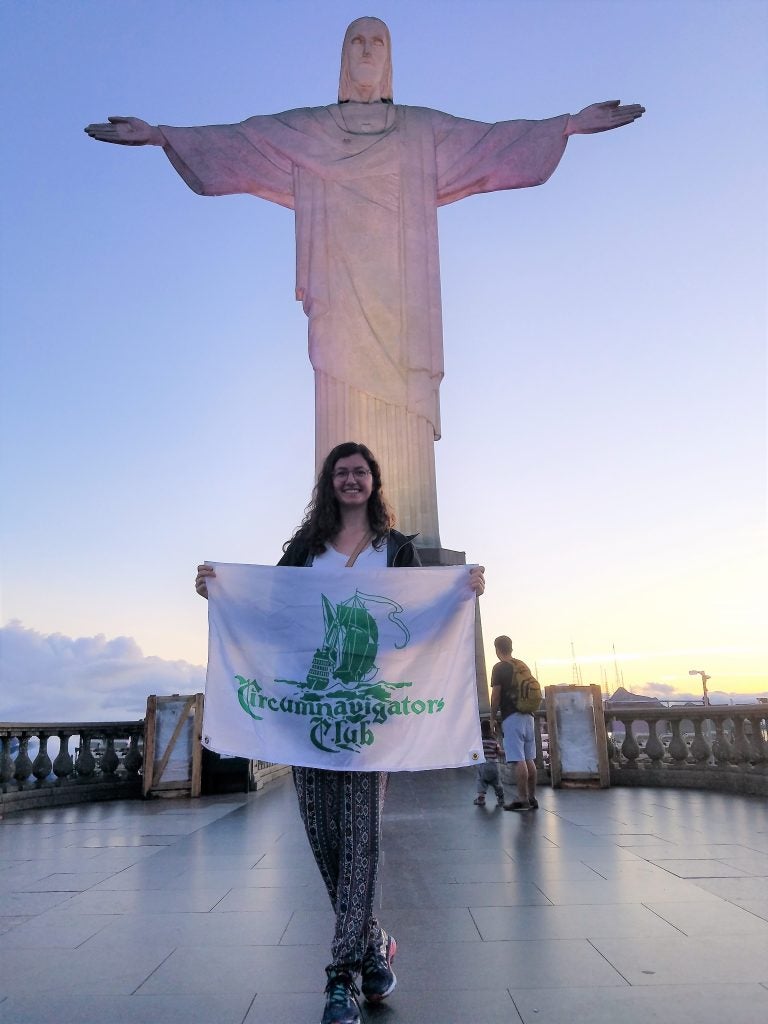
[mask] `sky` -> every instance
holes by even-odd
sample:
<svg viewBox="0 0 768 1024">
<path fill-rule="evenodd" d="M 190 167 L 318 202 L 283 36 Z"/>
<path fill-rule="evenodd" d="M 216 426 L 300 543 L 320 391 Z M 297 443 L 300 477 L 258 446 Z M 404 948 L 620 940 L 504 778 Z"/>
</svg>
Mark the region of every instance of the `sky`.
<svg viewBox="0 0 768 1024">
<path fill-rule="evenodd" d="M 120 113 L 177 125 L 217 123 L 335 100 L 343 30 L 353 18 L 373 12 L 392 32 L 395 99 L 483 121 L 554 116 L 606 98 L 645 104 L 641 121 L 613 132 L 572 138 L 560 167 L 545 186 L 468 198 L 439 211 L 446 375 L 441 390 L 443 434 L 436 452 L 441 541 L 487 567 L 481 611 L 488 664 L 501 632 L 547 686 L 581 680 L 672 698 L 701 694 L 699 668 L 720 700 L 768 695 L 766 580 L 766 3 L 745 0 L 503 0 L 381 2 L 369 10 L 348 2 L 153 0 L 5 0 L 0 6 L 0 58 L 6 155 L 0 168 L 2 443 L 0 720 L 132 719 L 143 715 L 147 695 L 203 689 L 207 645 L 206 605 L 193 592 L 194 567 L 203 560 L 273 564 L 301 518 L 313 484 L 313 384 L 302 308 L 294 300 L 294 231 L 291 211 L 248 196 L 200 198 L 187 189 L 159 149 L 107 146 L 85 137 L 83 125 Z"/>
</svg>

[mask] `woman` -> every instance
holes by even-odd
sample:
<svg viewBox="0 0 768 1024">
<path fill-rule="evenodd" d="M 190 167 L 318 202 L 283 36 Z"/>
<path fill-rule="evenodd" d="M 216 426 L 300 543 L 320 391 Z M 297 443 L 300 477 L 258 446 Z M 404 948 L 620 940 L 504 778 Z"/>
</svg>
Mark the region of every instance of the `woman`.
<svg viewBox="0 0 768 1024">
<path fill-rule="evenodd" d="M 396 950 L 395 938 L 384 931 L 373 914 L 381 835 L 381 815 L 387 780 L 386 772 L 334 771 L 294 766 L 293 773 L 302 818 L 311 847 L 337 916 L 330 963 L 327 968 L 326 1005 L 321 1024 L 360 1024 L 355 977 L 360 972 L 362 995 L 370 1002 L 383 1001 L 394 989 L 397 981 L 391 966 Z M 327 570 L 352 568 L 415 567 L 421 564 L 411 538 L 393 529 L 395 519 L 384 498 L 379 465 L 367 446 L 350 441 L 334 447 L 325 460 L 303 522 L 285 546 L 279 566 L 319 566 Z M 196 591 L 207 598 L 207 578 L 216 575 L 211 567 L 200 565 L 196 581 Z M 484 591 L 483 569 L 468 570 L 468 586 L 478 595 Z"/>
</svg>

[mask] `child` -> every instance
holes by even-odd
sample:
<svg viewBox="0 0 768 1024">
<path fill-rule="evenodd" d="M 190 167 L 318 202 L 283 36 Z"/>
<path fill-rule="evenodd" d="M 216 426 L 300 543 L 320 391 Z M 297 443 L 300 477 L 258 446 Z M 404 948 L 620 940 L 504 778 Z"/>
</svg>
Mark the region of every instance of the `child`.
<svg viewBox="0 0 768 1024">
<path fill-rule="evenodd" d="M 504 792 L 501 784 L 498 761 L 501 749 L 491 731 L 491 723 L 484 719 L 481 723 L 481 730 L 485 763 L 478 766 L 476 782 L 477 786 L 477 795 L 473 803 L 479 806 L 484 806 L 486 790 L 489 784 L 493 786 L 497 796 L 497 804 L 502 807 L 504 803 Z"/>
</svg>

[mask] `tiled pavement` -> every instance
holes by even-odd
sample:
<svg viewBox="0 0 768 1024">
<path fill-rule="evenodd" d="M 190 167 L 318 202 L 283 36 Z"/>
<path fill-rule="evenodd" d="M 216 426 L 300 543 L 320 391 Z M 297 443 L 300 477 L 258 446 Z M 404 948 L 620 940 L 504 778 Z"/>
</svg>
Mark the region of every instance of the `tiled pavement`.
<svg viewBox="0 0 768 1024">
<path fill-rule="evenodd" d="M 365 1022 L 400 1024 L 637 1024 L 683 1020 L 703 1024 L 765 1024 L 768 1020 L 768 801 L 680 790 L 542 791 L 540 811 L 522 815 L 473 806 L 472 770 L 393 775 L 386 810 L 380 918 L 398 938 L 398 987 L 387 1003 L 364 1012 Z M 324 890 L 304 838 L 290 779 L 285 777 L 258 794 L 187 801 L 126 802 L 44 810 L 6 816 L 0 824 L 0 1023 L 5 1024 L 318 1024 L 332 919 Z"/>
</svg>

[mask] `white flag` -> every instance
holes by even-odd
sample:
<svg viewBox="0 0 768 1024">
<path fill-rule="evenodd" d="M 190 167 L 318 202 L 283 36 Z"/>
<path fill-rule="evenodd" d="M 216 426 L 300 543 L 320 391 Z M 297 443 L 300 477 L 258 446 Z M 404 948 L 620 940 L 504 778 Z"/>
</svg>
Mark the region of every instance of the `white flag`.
<svg viewBox="0 0 768 1024">
<path fill-rule="evenodd" d="M 220 753 L 287 764 L 336 770 L 386 771 L 419 770 L 464 766 L 483 761 L 477 698 L 475 662 L 475 599 L 467 581 L 468 567 L 385 569 L 348 571 L 212 563 L 217 575 L 209 581 L 209 652 L 203 732 L 203 745 Z"/>
</svg>

